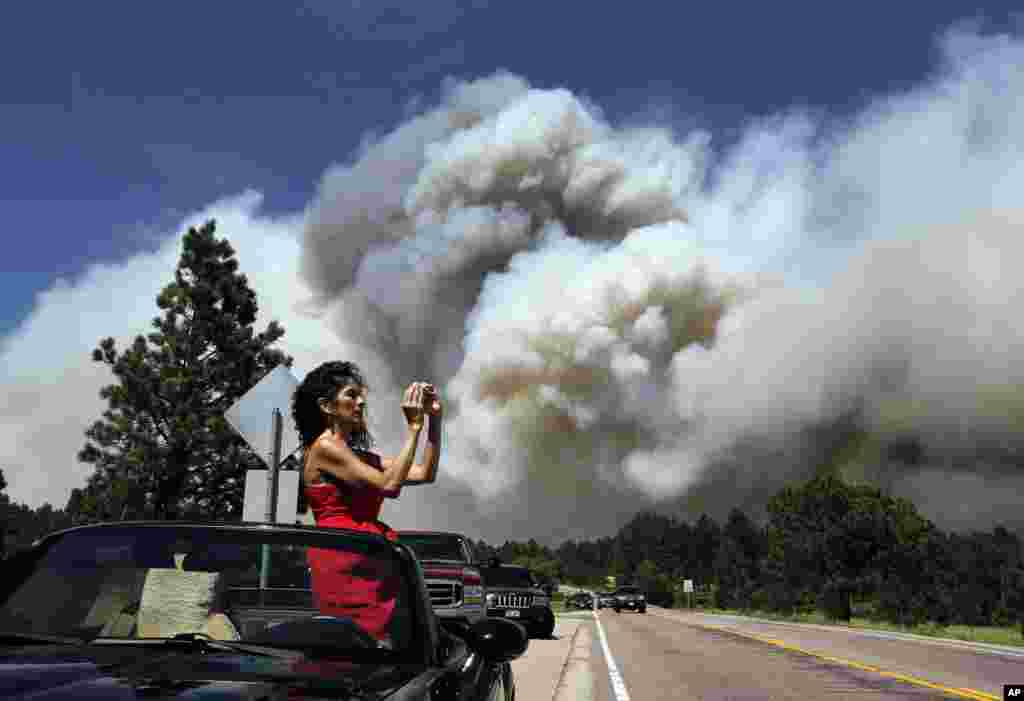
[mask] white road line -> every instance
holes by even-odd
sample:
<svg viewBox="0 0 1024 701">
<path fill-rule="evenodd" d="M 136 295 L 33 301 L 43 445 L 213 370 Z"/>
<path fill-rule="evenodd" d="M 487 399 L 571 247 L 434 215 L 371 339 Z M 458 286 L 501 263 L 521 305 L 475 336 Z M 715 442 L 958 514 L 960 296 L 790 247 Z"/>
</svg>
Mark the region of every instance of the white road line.
<svg viewBox="0 0 1024 701">
<path fill-rule="evenodd" d="M 631 701 L 624 681 L 612 656 L 605 632 L 602 625 L 598 614 L 594 612 L 594 619 L 596 623 L 602 647 L 609 673 L 612 688 L 617 701 Z"/>
</svg>

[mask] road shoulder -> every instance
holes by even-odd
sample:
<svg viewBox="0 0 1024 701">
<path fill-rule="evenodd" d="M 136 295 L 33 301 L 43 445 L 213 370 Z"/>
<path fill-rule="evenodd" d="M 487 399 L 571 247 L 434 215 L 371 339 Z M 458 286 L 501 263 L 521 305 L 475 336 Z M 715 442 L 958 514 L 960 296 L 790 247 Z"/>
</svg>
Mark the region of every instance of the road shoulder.
<svg viewBox="0 0 1024 701">
<path fill-rule="evenodd" d="M 574 649 L 574 639 L 580 629 L 588 627 L 585 619 L 558 617 L 552 639 L 531 639 L 526 654 L 511 663 L 516 680 L 517 698 L 547 700 L 554 698 L 558 686 Z"/>
</svg>

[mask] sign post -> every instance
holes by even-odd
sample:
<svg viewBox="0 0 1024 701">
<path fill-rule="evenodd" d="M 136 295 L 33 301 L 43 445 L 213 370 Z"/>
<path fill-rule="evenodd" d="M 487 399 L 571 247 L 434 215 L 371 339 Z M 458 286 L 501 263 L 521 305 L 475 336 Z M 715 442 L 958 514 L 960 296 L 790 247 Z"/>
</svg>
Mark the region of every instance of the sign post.
<svg viewBox="0 0 1024 701">
<path fill-rule="evenodd" d="M 273 409 L 272 432 L 273 437 L 271 453 L 269 457 L 267 487 L 267 503 L 265 515 L 266 523 L 276 523 L 276 508 L 278 501 L 278 485 L 279 467 L 281 458 L 282 418 L 280 409 L 276 407 Z M 270 546 L 264 543 L 261 547 L 260 590 L 265 590 L 269 579 L 270 561 Z"/>
<path fill-rule="evenodd" d="M 283 522 L 294 523 L 296 519 L 298 471 L 287 471 L 283 484 L 279 470 L 283 455 L 291 455 L 298 448 L 298 437 L 292 432 L 284 435 L 282 412 L 288 408 L 298 382 L 287 366 L 278 365 L 240 398 L 225 413 L 225 419 L 246 441 L 267 465 L 263 490 L 258 489 L 257 482 L 263 470 L 249 470 L 246 475 L 245 492 L 243 503 L 243 521 Z M 270 567 L 269 558 L 269 546 L 265 545 L 261 547 L 259 588 L 263 591 L 267 588 Z M 287 503 L 281 503 L 281 486 L 285 487 Z M 267 413 L 271 413 L 270 431 L 267 431 Z"/>
</svg>

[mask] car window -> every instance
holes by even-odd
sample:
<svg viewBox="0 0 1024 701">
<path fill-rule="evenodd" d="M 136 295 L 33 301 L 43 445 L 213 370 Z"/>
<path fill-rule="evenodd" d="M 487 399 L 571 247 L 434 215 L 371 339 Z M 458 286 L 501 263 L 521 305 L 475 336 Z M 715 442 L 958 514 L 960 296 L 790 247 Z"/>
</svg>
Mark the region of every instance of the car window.
<svg viewBox="0 0 1024 701">
<path fill-rule="evenodd" d="M 401 543 L 406 545 L 413 550 L 417 557 L 422 560 L 443 559 L 461 561 L 466 561 L 463 547 L 460 539 L 452 536 L 436 535 L 412 535 L 400 534 L 399 539 Z"/>
<path fill-rule="evenodd" d="M 67 532 L 44 553 L 0 604 L 0 631 L 14 634 L 68 636 L 87 640 L 168 638 L 180 634 L 196 633 L 213 638 L 301 649 L 330 649 L 338 653 L 383 654 L 402 651 L 412 643 L 413 575 L 390 546 L 366 538 L 314 538 L 302 533 L 272 533 L 186 526 L 160 527 L 116 526 Z"/>
<path fill-rule="evenodd" d="M 508 567 L 491 567 L 482 569 L 482 577 L 486 586 L 491 587 L 504 587 L 531 588 L 536 585 L 529 571 L 524 569 Z"/>
</svg>

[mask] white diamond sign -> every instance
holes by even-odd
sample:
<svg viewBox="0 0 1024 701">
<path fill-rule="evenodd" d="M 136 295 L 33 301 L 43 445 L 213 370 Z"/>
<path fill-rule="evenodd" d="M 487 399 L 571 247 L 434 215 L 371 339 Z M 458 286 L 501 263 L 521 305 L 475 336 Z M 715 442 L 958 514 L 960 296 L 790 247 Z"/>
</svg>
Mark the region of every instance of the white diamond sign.
<svg viewBox="0 0 1024 701">
<path fill-rule="evenodd" d="M 269 467 L 273 450 L 273 409 L 279 409 L 283 417 L 289 417 L 292 395 L 299 383 L 287 366 L 278 365 L 225 412 L 225 418 Z M 295 430 L 288 428 L 292 421 L 286 420 L 282 431 L 280 456 L 282 460 L 293 453 L 299 446 L 299 439 Z"/>
<path fill-rule="evenodd" d="M 266 520 L 267 492 L 267 470 L 247 470 L 245 478 L 245 487 L 243 503 L 243 521 L 252 522 L 262 522 Z M 286 470 L 278 474 L 278 497 L 276 507 L 276 522 L 291 525 L 297 521 L 298 494 L 300 473 L 296 470 Z"/>
</svg>

